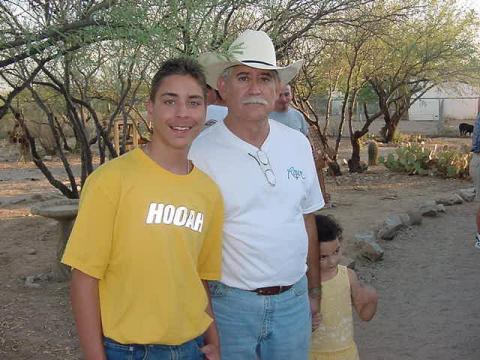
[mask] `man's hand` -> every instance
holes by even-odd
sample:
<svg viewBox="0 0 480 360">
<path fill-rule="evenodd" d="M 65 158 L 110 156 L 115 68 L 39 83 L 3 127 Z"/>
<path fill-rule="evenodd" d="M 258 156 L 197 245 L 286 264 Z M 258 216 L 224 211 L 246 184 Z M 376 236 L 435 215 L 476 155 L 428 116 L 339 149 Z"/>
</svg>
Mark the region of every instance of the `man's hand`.
<svg viewBox="0 0 480 360">
<path fill-rule="evenodd" d="M 318 300 L 319 302 L 318 296 L 309 296 L 310 305 L 312 320 L 312 332 L 316 330 L 319 326 L 320 325 L 321 317 L 319 311 L 319 305 Z"/>
<path fill-rule="evenodd" d="M 212 344 L 208 344 L 204 346 L 200 349 L 205 355 L 205 358 L 208 360 L 218 360 L 220 359 L 220 355 L 218 347 Z"/>
</svg>

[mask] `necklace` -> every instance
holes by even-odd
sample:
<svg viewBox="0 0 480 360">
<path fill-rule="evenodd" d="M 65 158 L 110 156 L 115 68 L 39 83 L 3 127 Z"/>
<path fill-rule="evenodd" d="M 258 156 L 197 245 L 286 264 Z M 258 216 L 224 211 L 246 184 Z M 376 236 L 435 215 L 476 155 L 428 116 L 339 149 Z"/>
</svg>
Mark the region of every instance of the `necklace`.
<svg viewBox="0 0 480 360">
<path fill-rule="evenodd" d="M 143 152 L 150 158 L 158 164 L 163 167 L 165 166 L 158 161 L 153 158 L 149 145 L 149 143 L 148 143 L 142 146 L 142 148 Z M 186 162 L 186 173 L 184 174 L 179 174 L 182 175 L 187 175 L 190 173 L 191 169 L 190 161 L 187 157 Z M 170 171 L 172 171 L 169 169 L 165 169 Z"/>
</svg>

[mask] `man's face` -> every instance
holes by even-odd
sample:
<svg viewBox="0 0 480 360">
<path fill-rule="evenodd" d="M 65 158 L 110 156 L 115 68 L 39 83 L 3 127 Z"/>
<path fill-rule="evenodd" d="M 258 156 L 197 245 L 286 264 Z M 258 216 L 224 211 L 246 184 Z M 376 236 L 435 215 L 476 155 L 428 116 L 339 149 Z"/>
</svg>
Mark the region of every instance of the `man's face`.
<svg viewBox="0 0 480 360">
<path fill-rule="evenodd" d="M 278 112 L 284 112 L 288 110 L 289 104 L 292 99 L 291 90 L 291 89 L 290 85 L 286 85 L 281 88 L 279 95 L 275 102 L 275 106 L 274 110 Z"/>
<path fill-rule="evenodd" d="M 277 76 L 274 71 L 268 70 L 257 69 L 242 65 L 231 67 L 230 73 L 227 79 L 220 77 L 218 83 L 219 91 L 227 106 L 229 111 L 229 116 L 244 121 L 258 121 L 268 119 L 268 114 L 273 110 L 275 99 L 277 98 L 279 82 Z"/>
<path fill-rule="evenodd" d="M 194 139 L 200 131 L 205 120 L 206 110 L 204 95 L 201 87 L 195 79 L 188 75 L 171 75 L 163 79 L 155 95 L 154 101 L 149 100 L 147 104 L 147 111 L 153 123 L 153 130 L 152 141 L 160 143 L 174 149 L 188 149 Z"/>
</svg>

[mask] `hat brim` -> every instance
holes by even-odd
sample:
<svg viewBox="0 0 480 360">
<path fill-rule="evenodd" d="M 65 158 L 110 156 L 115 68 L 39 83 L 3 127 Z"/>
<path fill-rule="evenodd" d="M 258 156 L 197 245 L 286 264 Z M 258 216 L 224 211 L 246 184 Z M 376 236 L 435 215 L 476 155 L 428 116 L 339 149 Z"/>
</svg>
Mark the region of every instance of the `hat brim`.
<svg viewBox="0 0 480 360">
<path fill-rule="evenodd" d="M 269 70 L 273 70 L 277 71 L 281 83 L 285 85 L 287 84 L 297 75 L 303 64 L 303 59 L 284 67 L 272 66 L 267 64 L 248 62 L 248 63 L 237 60 L 230 60 L 225 57 L 221 57 L 214 53 L 205 53 L 199 56 L 198 61 L 204 67 L 207 83 L 211 87 L 217 90 L 217 85 L 218 79 L 226 69 L 233 66 L 242 65 L 258 69 Z"/>
</svg>

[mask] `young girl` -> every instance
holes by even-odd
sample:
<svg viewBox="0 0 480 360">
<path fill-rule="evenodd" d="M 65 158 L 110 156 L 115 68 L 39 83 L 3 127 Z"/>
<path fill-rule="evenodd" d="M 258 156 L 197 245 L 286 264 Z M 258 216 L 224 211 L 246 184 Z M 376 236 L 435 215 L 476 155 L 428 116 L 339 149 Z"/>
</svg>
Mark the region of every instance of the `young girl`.
<svg viewBox="0 0 480 360">
<path fill-rule="evenodd" d="M 320 307 L 321 315 L 321 323 L 317 330 L 313 331 L 310 354 L 310 360 L 358 360 L 359 358 L 356 345 L 353 338 L 352 304 L 362 321 L 370 321 L 376 312 L 377 302 L 377 294 L 375 290 L 362 284 L 358 279 L 354 271 L 338 263 L 342 257 L 340 243 L 342 236 L 342 228 L 332 217 L 321 215 L 316 215 L 316 222 L 320 247 L 321 295 Z"/>
</svg>

